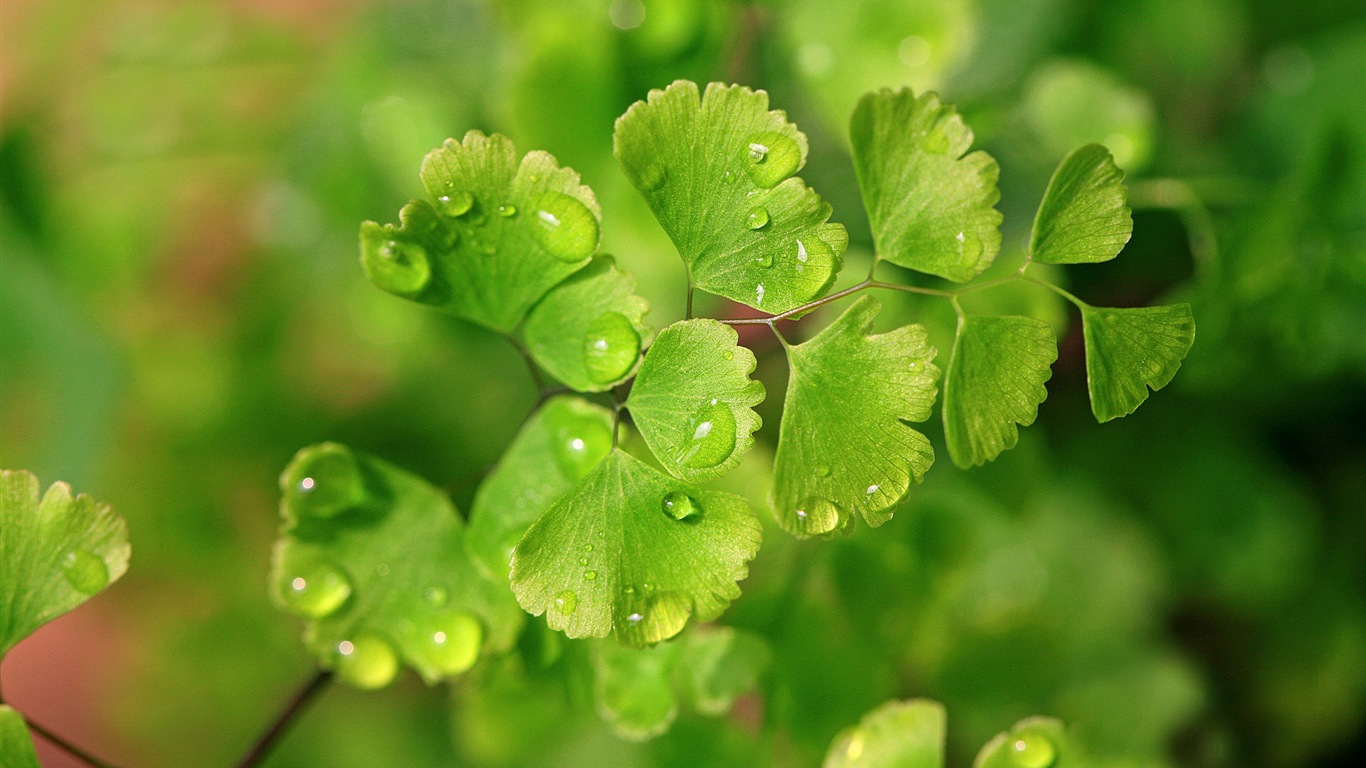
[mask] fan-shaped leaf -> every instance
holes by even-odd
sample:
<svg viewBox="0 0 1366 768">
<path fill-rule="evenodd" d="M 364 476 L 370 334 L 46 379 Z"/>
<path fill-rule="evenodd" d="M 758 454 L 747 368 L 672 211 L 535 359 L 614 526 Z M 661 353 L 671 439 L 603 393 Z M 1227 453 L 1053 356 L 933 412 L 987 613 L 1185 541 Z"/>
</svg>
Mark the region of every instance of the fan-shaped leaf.
<svg viewBox="0 0 1366 768">
<path fill-rule="evenodd" d="M 1103 422 L 1128 415 L 1147 399 L 1150 389 L 1159 390 L 1172 380 L 1193 343 L 1196 330 L 1189 304 L 1117 309 L 1082 306 L 1082 315 L 1085 341 L 1088 384 L 1093 413 L 1098 421 Z"/>
<path fill-rule="evenodd" d="M 1075 768 L 1092 765 L 1069 740 L 1061 722 L 1053 718 L 1041 717 L 1031 717 L 1020 721 L 1007 733 L 999 733 L 981 749 L 973 764 L 973 768 Z"/>
<path fill-rule="evenodd" d="M 1099 144 L 1087 144 L 1067 155 L 1053 174 L 1035 218 L 1030 248 L 1033 260 L 1042 263 L 1096 263 L 1114 259 L 1129 241 L 1132 231 L 1132 218 L 1127 202 L 1127 190 L 1123 183 L 1124 173 L 1116 165 L 1108 149 Z"/>
<path fill-rule="evenodd" d="M 946 718 L 943 706 L 937 702 L 925 700 L 889 701 L 863 716 L 858 725 L 845 730 L 834 739 L 823 764 L 823 768 L 943 768 Z"/>
</svg>

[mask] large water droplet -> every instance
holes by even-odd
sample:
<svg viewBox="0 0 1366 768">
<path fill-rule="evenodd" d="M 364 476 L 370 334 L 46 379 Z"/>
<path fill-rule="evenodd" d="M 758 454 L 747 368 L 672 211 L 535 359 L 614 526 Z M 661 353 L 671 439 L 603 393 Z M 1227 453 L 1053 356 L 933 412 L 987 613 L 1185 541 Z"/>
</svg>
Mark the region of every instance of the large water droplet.
<svg viewBox="0 0 1366 768">
<path fill-rule="evenodd" d="M 663 512 L 670 517 L 679 521 L 695 518 L 701 515 L 703 509 L 696 499 L 681 491 L 673 491 L 663 497 L 661 505 Z"/>
<path fill-rule="evenodd" d="M 352 592 L 352 585 L 344 572 L 327 558 L 314 552 L 290 546 L 284 549 L 280 556 L 280 564 L 277 575 L 276 592 L 286 609 L 298 615 L 311 618 L 319 618 L 332 614 L 344 604 Z"/>
<path fill-rule="evenodd" d="M 746 219 L 746 224 L 749 229 L 756 230 L 763 228 L 769 223 L 770 219 L 767 209 L 763 207 L 755 207 L 748 212 Z"/>
<path fill-rule="evenodd" d="M 500 216 L 504 218 L 510 218 L 516 216 L 517 212 L 516 206 L 511 204 L 505 204 L 498 206 L 497 210 Z"/>
<path fill-rule="evenodd" d="M 840 507 L 831 501 L 822 497 L 814 496 L 805 499 L 799 503 L 794 511 L 796 526 L 803 535 L 812 535 L 828 533 L 840 527 L 846 515 Z"/>
<path fill-rule="evenodd" d="M 473 205 L 474 201 L 473 195 L 467 191 L 451 191 L 436 198 L 438 207 L 443 214 L 450 217 L 459 217 L 469 212 Z"/>
<path fill-rule="evenodd" d="M 1027 726 L 1012 734 L 1009 743 L 1011 756 L 1014 763 L 1022 768 L 1047 768 L 1055 762 L 1057 755 L 1056 745 L 1041 729 Z"/>
<path fill-rule="evenodd" d="M 612 446 L 611 426 L 601 415 L 589 413 L 558 412 L 548 423 L 552 450 L 556 463 L 567 478 L 576 482 L 585 477 L 611 452 Z"/>
<path fill-rule="evenodd" d="M 352 452 L 342 445 L 329 443 L 307 450 L 289 466 L 282 481 L 286 503 L 297 515 L 318 518 L 330 518 L 362 503 L 366 493 L 360 469 Z"/>
<path fill-rule="evenodd" d="M 685 440 L 682 456 L 682 464 L 692 468 L 707 468 L 719 465 L 731 456 L 735 449 L 737 424 L 730 406 L 713 402 L 698 412 L 689 423 L 689 436 Z"/>
<path fill-rule="evenodd" d="M 630 320 L 619 312 L 606 312 L 590 324 L 584 338 L 583 345 L 584 364 L 587 375 L 593 381 L 600 384 L 608 384 L 625 376 L 635 364 L 640 352 L 641 340 Z"/>
<path fill-rule="evenodd" d="M 667 179 L 667 169 L 661 164 L 651 161 L 647 161 L 638 168 L 637 187 L 644 191 L 653 191 L 663 186 Z"/>
<path fill-rule="evenodd" d="M 532 230 L 533 238 L 551 255 L 563 261 L 576 262 L 591 256 L 596 249 L 599 237 L 599 224 L 593 213 L 580 200 L 565 194 L 554 192 L 544 192 L 535 200 Z"/>
<path fill-rule="evenodd" d="M 86 595 L 92 595 L 107 586 L 109 579 L 108 567 L 103 559 L 85 549 L 76 549 L 66 553 L 61 560 L 60 566 L 64 577 L 74 589 Z"/>
<path fill-rule="evenodd" d="M 431 281 L 431 267 L 427 251 L 423 246 L 414 241 L 396 238 L 392 232 L 370 230 L 362 232 L 362 266 L 367 276 L 377 287 L 397 295 L 409 297 L 420 294 Z"/>
<path fill-rule="evenodd" d="M 414 651 L 444 675 L 449 676 L 461 674 L 474 665 L 478 658 L 484 636 L 483 627 L 475 616 L 467 612 L 458 610 L 441 613 L 418 623 Z"/>
<path fill-rule="evenodd" d="M 772 188 L 796 172 L 802 161 L 800 146 L 791 138 L 777 132 L 767 132 L 750 136 L 746 143 L 746 171 L 756 185 L 766 188 Z"/>
<path fill-rule="evenodd" d="M 333 662 L 337 677 L 356 688 L 371 690 L 385 687 L 393 681 L 397 674 L 399 666 L 397 654 L 392 645 L 385 638 L 370 632 L 362 632 L 351 639 L 339 642 Z"/>
<path fill-rule="evenodd" d="M 984 247 L 981 240 L 974 235 L 960 231 L 955 237 L 961 262 L 967 265 L 976 264 L 982 255 Z"/>
<path fill-rule="evenodd" d="M 577 594 L 572 591 L 567 590 L 558 594 L 554 601 L 554 606 L 557 612 L 563 615 L 571 615 L 575 612 L 578 602 Z"/>
<path fill-rule="evenodd" d="M 833 249 L 823 241 L 816 237 L 810 237 L 796 240 L 794 268 L 796 278 L 794 287 L 805 301 L 817 296 L 826 287 L 835 271 L 835 257 Z"/>
</svg>

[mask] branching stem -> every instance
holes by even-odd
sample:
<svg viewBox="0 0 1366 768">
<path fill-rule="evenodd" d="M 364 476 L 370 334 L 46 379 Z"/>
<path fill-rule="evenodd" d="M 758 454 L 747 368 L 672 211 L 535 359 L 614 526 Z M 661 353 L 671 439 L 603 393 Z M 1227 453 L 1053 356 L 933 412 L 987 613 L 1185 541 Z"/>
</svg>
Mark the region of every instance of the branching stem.
<svg viewBox="0 0 1366 768">
<path fill-rule="evenodd" d="M 237 768 L 253 768 L 263 762 L 309 703 L 326 688 L 332 677 L 330 672 L 320 671 L 295 695 L 244 757 L 237 764 Z"/>
</svg>

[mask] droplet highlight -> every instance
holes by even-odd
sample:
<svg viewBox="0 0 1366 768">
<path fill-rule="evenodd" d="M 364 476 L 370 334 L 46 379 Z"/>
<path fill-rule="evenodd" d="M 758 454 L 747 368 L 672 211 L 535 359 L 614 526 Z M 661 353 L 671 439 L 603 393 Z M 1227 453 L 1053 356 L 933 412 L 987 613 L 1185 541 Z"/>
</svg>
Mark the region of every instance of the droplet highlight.
<svg viewBox="0 0 1366 768">
<path fill-rule="evenodd" d="M 339 444 L 329 443 L 304 450 L 287 469 L 282 481 L 283 490 L 287 506 L 301 517 L 331 518 L 362 503 L 366 495 L 364 483 L 358 463 L 350 450 Z"/>
<path fill-rule="evenodd" d="M 500 216 L 504 218 L 510 218 L 516 216 L 518 210 L 515 205 L 508 204 L 505 204 L 498 206 L 497 211 Z"/>
<path fill-rule="evenodd" d="M 576 593 L 572 591 L 567 590 L 558 594 L 554 600 L 554 607 L 556 611 L 562 615 L 568 616 L 573 614 L 577 608 L 578 600 Z"/>
<path fill-rule="evenodd" d="M 550 435 L 552 454 L 557 465 L 567 478 L 576 482 L 584 478 L 612 451 L 611 425 L 604 416 L 596 413 L 563 413 L 556 413 L 547 425 Z"/>
<path fill-rule="evenodd" d="M 451 676 L 460 674 L 471 668 L 478 659 L 484 637 L 483 626 L 474 615 L 464 611 L 449 611 L 436 615 L 418 623 L 413 650 L 417 656 L 427 662 L 444 676 Z"/>
<path fill-rule="evenodd" d="M 1025 727 L 1012 734 L 1009 743 L 1010 753 L 1013 763 L 1021 768 L 1048 768 L 1053 765 L 1057 757 L 1056 745 L 1047 735 L 1037 728 Z"/>
<path fill-rule="evenodd" d="M 746 142 L 746 170 L 752 181 L 760 187 L 769 188 L 774 187 L 797 171 L 802 161 L 801 149 L 795 140 L 783 134 L 775 132 L 766 132 L 750 136 Z"/>
<path fill-rule="evenodd" d="M 690 495 L 680 491 L 675 491 L 667 494 L 663 497 L 661 504 L 662 511 L 672 519 L 681 521 L 698 518 L 702 512 L 701 504 Z"/>
<path fill-rule="evenodd" d="M 92 595 L 109 584 L 109 573 L 107 565 L 102 558 L 84 549 L 76 549 L 66 553 L 61 560 L 60 566 L 64 577 L 74 590 L 86 595 Z"/>
<path fill-rule="evenodd" d="M 812 496 L 801 501 L 794 510 L 795 526 L 802 535 L 824 534 L 836 530 L 847 516 L 839 506 L 830 500 L 817 496 Z"/>
<path fill-rule="evenodd" d="M 966 265 L 976 264 L 982 255 L 984 248 L 982 241 L 974 235 L 960 231 L 955 237 L 958 251 L 961 262 Z"/>
<path fill-rule="evenodd" d="M 470 211 L 474 203 L 474 196 L 467 191 L 451 191 L 437 197 L 437 204 L 440 211 L 448 217 L 461 217 Z"/>
<path fill-rule="evenodd" d="M 597 576 L 597 572 L 594 570 L 586 570 L 583 574 L 583 578 L 590 581 L 595 580 Z"/>
<path fill-rule="evenodd" d="M 276 592 L 282 605 L 291 613 L 308 618 L 321 618 L 336 612 L 352 594 L 352 584 L 340 567 L 324 556 L 294 547 L 286 547 L 280 556 Z"/>
<path fill-rule="evenodd" d="M 759 230 L 766 226 L 770 220 L 769 214 L 766 208 L 762 207 L 757 207 L 750 210 L 746 217 L 746 224 L 749 229 L 754 230 Z"/>
<path fill-rule="evenodd" d="M 591 256 L 597 247 L 599 236 L 599 225 L 597 219 L 584 203 L 571 196 L 555 192 L 545 192 L 536 198 L 531 229 L 534 238 L 541 247 L 557 259 L 568 262 L 577 262 Z"/>
<path fill-rule="evenodd" d="M 393 646 L 384 638 L 374 633 L 362 632 L 351 639 L 338 642 L 333 663 L 338 678 L 354 687 L 365 690 L 375 690 L 389 685 L 395 678 L 399 669 L 398 656 Z"/>
<path fill-rule="evenodd" d="M 682 453 L 682 463 L 687 467 L 700 469 L 713 467 L 722 463 L 733 454 L 736 442 L 737 422 L 729 405 L 713 402 L 701 409 L 690 421 Z"/>
<path fill-rule="evenodd" d="M 630 320 L 619 312 L 606 312 L 589 325 L 583 341 L 583 354 L 585 370 L 591 380 L 599 384 L 609 384 L 622 378 L 633 368 L 640 353 L 641 339 Z"/>
</svg>

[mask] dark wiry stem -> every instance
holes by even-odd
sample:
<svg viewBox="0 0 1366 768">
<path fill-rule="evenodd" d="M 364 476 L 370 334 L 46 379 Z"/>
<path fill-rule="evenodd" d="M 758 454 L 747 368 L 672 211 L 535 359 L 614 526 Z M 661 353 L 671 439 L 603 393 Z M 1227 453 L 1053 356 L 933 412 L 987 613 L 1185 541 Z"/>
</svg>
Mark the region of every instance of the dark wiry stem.
<svg viewBox="0 0 1366 768">
<path fill-rule="evenodd" d="M 320 693 L 325 689 L 332 676 L 330 672 L 320 671 L 303 687 L 279 714 L 265 732 L 257 741 L 248 753 L 237 763 L 237 768 L 253 768 L 263 762 L 307 705 Z"/>
<path fill-rule="evenodd" d="M 94 756 L 31 720 L 26 720 L 29 729 L 50 743 L 94 768 L 113 768 L 113 765 Z"/>
</svg>

